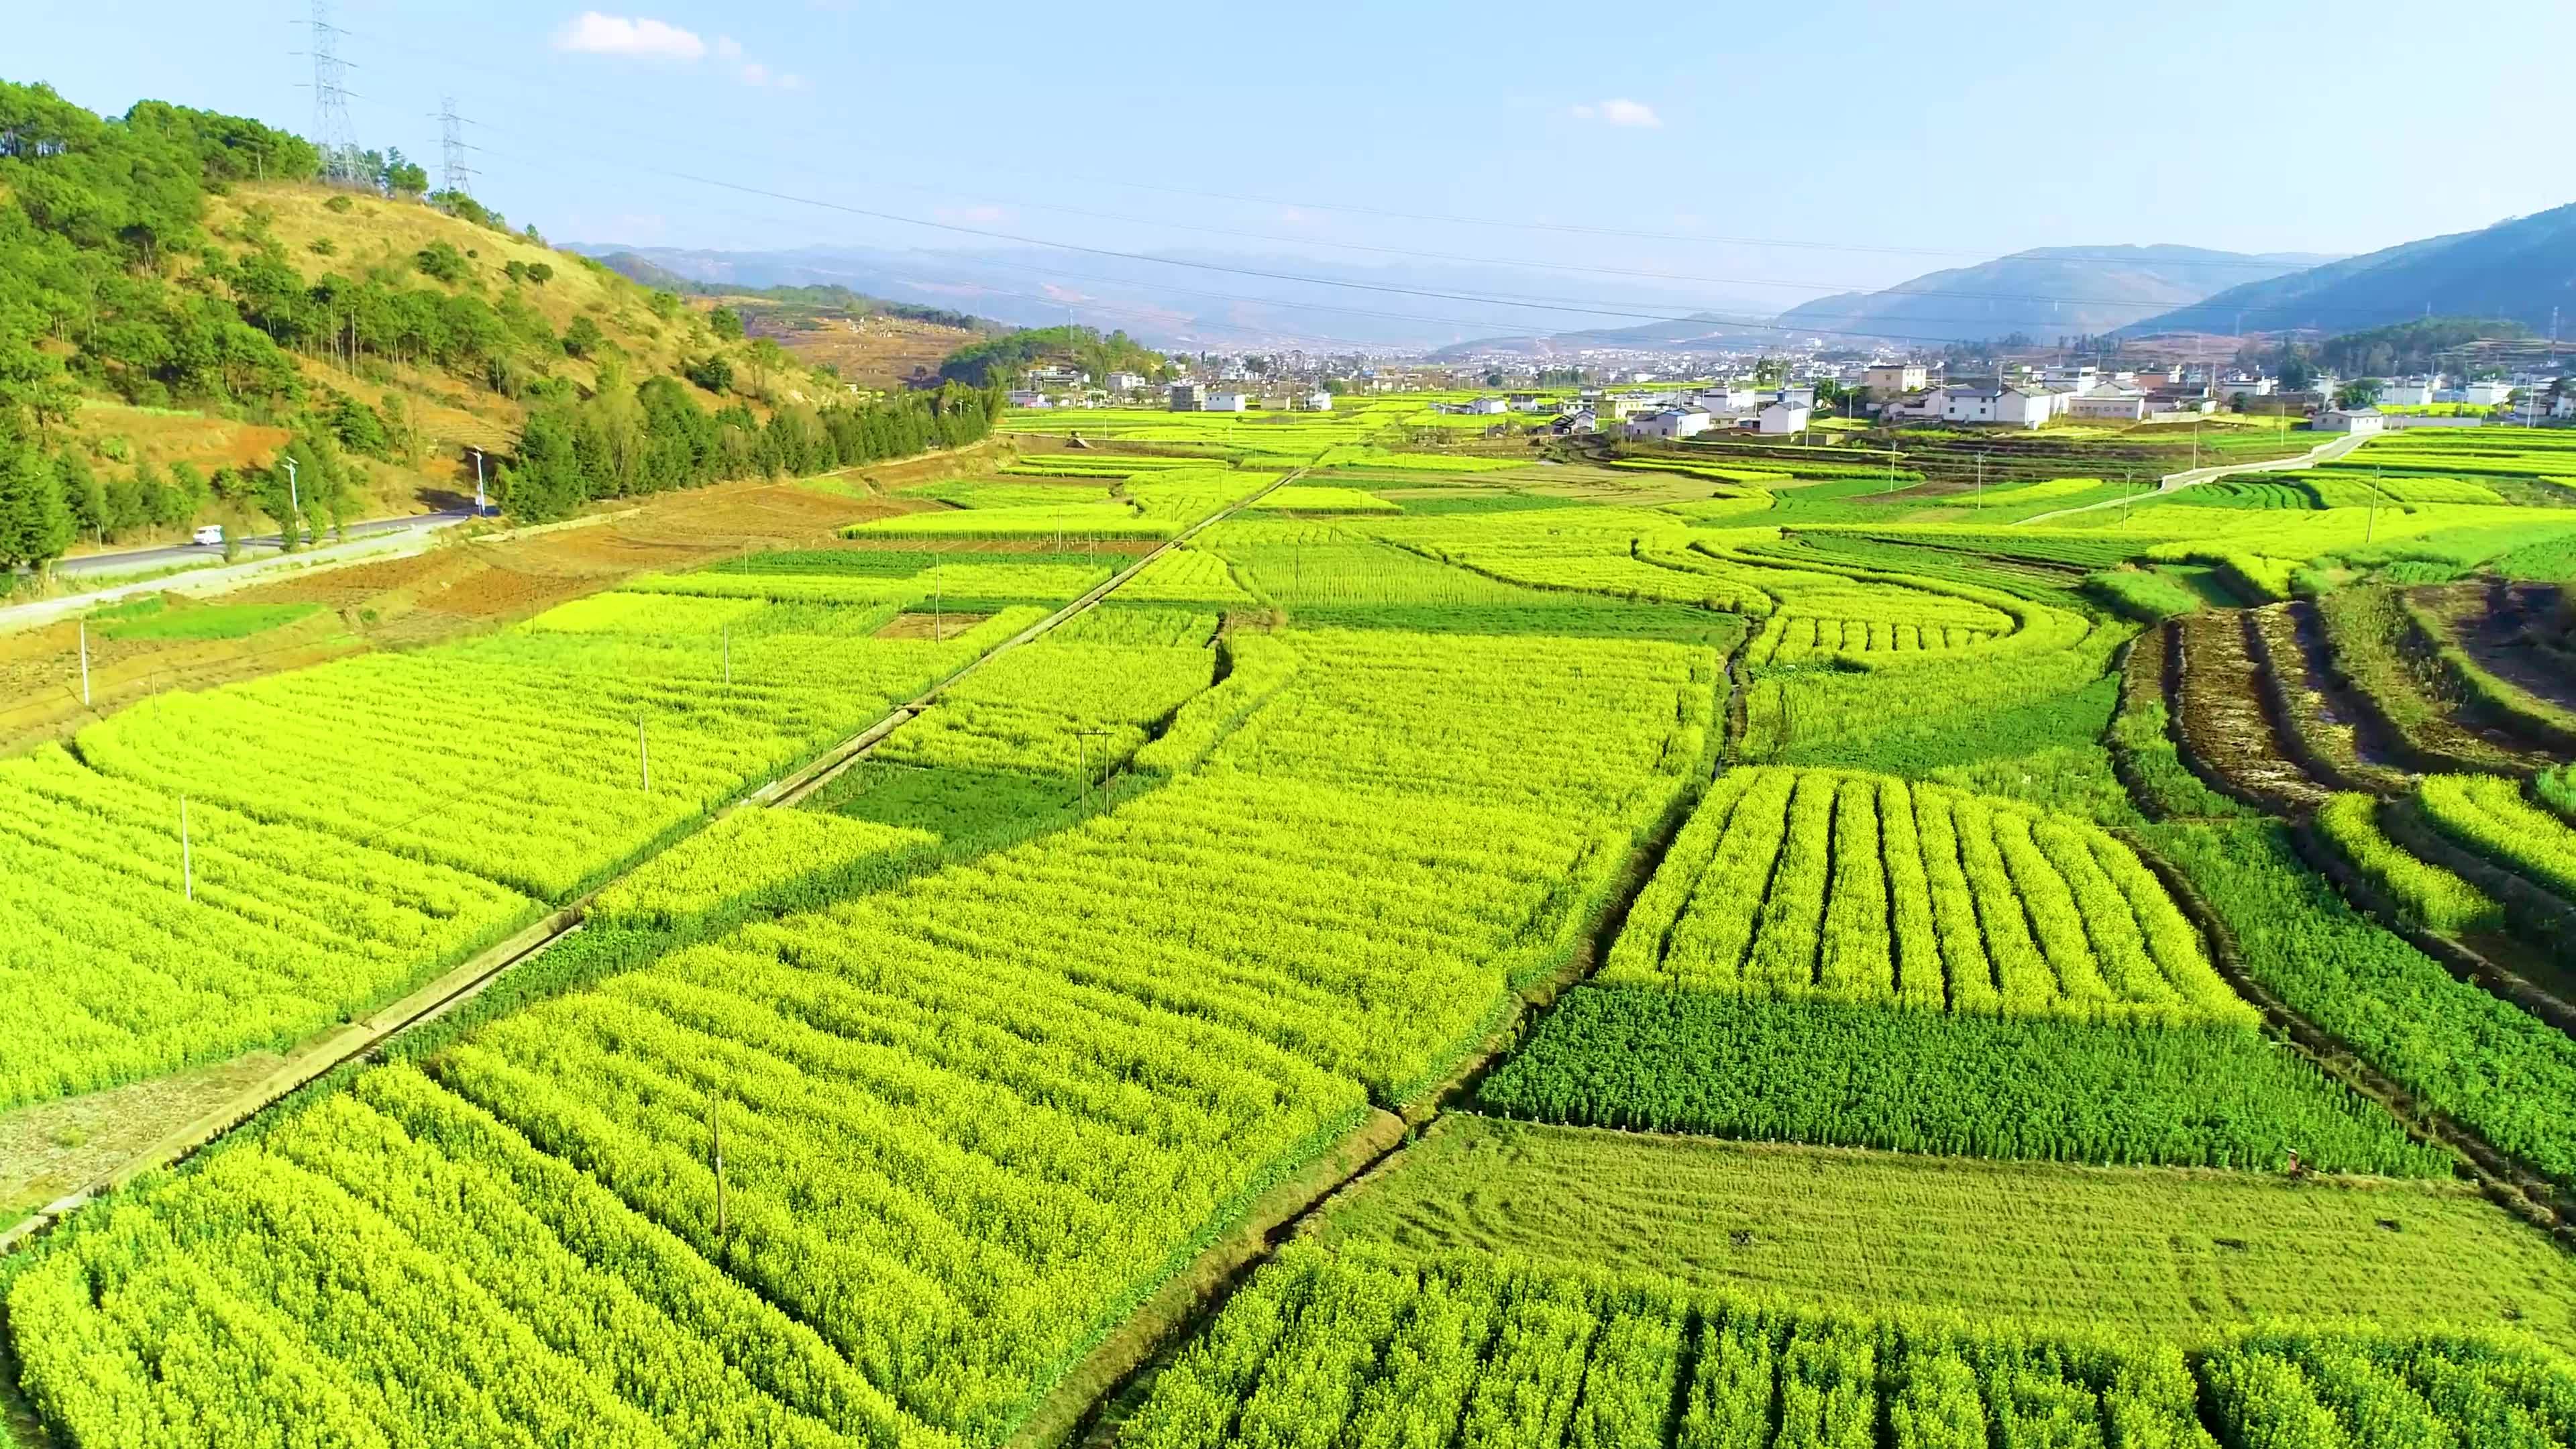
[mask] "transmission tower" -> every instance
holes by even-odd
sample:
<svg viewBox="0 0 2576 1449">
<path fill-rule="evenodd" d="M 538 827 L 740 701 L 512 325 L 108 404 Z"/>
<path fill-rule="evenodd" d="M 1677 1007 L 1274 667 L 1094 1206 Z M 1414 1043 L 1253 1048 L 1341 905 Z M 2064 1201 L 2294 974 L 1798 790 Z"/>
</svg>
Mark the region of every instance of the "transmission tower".
<svg viewBox="0 0 2576 1449">
<path fill-rule="evenodd" d="M 348 65 L 337 56 L 337 39 L 343 32 L 333 23 L 331 0 L 312 0 L 310 56 L 313 63 L 314 141 L 321 153 L 323 177 L 334 184 L 347 185 L 358 183 L 358 148 L 346 105 L 351 94 L 344 83 Z"/>
<path fill-rule="evenodd" d="M 452 193 L 470 194 L 470 183 L 473 173 L 466 161 L 466 152 L 471 149 L 463 140 L 464 117 L 459 116 L 453 96 L 442 96 L 439 115 L 443 158 L 441 190 Z"/>
</svg>

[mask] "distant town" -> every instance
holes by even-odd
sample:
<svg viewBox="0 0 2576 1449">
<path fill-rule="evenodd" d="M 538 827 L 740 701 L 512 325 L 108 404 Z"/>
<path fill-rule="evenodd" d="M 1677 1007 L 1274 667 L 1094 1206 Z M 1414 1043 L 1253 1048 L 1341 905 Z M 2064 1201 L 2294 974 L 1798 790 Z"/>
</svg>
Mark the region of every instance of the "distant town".
<svg viewBox="0 0 2576 1449">
<path fill-rule="evenodd" d="M 1796 436 L 1824 424 L 2038 429 L 2057 423 L 2124 425 L 2178 423 L 2229 412 L 2342 433 L 2481 426 L 2491 420 L 2534 425 L 2576 419 L 2576 393 L 2559 367 L 2485 368 L 2476 377 L 2435 373 L 2347 379 L 2310 366 L 2282 374 L 2198 360 L 2133 363 L 2002 361 L 1969 367 L 1899 356 L 1782 358 L 1691 355 L 1607 363 L 1535 364 L 1525 359 L 1441 363 L 1287 353 L 1175 356 L 1164 375 L 1114 371 L 1099 377 L 1066 365 L 1029 368 L 1007 399 L 1016 408 L 1161 408 L 1177 412 L 1331 411 L 1340 397 L 1386 393 L 1474 393 L 1438 408 L 1459 414 L 1495 416 L 1497 432 L 1545 427 L 1553 432 L 1677 440 L 1715 431 Z"/>
</svg>

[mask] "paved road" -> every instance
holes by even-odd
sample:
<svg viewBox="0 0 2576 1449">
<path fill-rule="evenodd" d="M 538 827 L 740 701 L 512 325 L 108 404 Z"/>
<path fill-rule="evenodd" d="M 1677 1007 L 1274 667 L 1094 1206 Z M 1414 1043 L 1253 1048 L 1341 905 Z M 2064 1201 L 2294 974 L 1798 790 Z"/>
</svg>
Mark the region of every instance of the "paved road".
<svg viewBox="0 0 2576 1449">
<path fill-rule="evenodd" d="M 2346 456 L 2374 435 L 2341 435 L 2293 457 L 2266 461 L 2213 465 L 2165 475 L 2159 480 L 2158 492 L 2166 493 L 2236 475 L 2302 470 Z M 2086 512 L 2123 507 L 2130 499 L 2115 499 L 2048 512 L 2022 520 L 2022 525 L 2035 525 Z"/>
<path fill-rule="evenodd" d="M 187 545 L 78 556 L 61 560 L 54 567 L 58 575 L 141 573 L 221 560 L 223 551 L 219 545 Z M 354 539 L 457 523 L 472 517 L 465 509 L 348 524 L 347 537 Z M 279 551 L 281 536 L 273 533 L 239 540 L 243 554 Z M 337 536 L 324 533 L 321 543 L 338 542 Z"/>
</svg>

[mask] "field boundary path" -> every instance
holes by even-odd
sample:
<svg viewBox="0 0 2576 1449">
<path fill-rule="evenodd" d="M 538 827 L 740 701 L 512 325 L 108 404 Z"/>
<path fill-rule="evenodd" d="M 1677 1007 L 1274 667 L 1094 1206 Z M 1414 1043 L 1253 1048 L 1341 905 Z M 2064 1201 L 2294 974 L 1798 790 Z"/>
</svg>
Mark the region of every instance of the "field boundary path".
<svg viewBox="0 0 2576 1449">
<path fill-rule="evenodd" d="M 2338 437 L 2291 458 L 2206 466 L 2161 476 L 2156 492 L 2163 494 L 2237 475 L 2303 470 L 2347 456 L 2373 435 L 2351 434 Z M 2101 502 L 2052 511 L 2021 520 L 2020 526 L 2037 525 L 2073 515 L 2122 506 L 2134 500 L 2117 498 Z"/>
<path fill-rule="evenodd" d="M 422 1025 L 472 998 L 511 968 L 580 929 L 585 908 L 598 891 L 635 872 L 661 853 L 656 850 L 515 935 L 383 1008 L 295 1046 L 278 1069 L 166 1134 L 85 1184 L 0 1231 L 0 1255 L 14 1250 L 96 1197 L 121 1187 L 147 1171 L 176 1163 L 240 1125 L 280 1099 L 414 1026 Z M 790 773 L 747 793 L 734 804 L 707 814 L 706 824 L 744 807 L 787 808 L 797 805 L 961 681 L 1001 654 L 1031 642 L 1095 606 L 1162 556 L 1308 471 L 1290 470 L 1183 529 L 1061 608 L 966 663 L 917 696 Z M 665 850 L 694 835 L 694 831 L 664 844 Z"/>
</svg>

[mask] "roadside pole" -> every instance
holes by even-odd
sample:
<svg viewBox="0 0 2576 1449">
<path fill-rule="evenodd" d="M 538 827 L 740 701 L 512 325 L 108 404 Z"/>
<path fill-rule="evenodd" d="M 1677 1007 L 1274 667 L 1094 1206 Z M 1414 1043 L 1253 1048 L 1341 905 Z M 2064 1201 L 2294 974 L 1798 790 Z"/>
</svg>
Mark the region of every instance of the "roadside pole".
<svg viewBox="0 0 2576 1449">
<path fill-rule="evenodd" d="M 179 797 L 179 816 L 183 871 L 183 894 L 188 901 L 193 902 L 193 872 L 187 808 L 187 798 L 184 794 Z"/>
<path fill-rule="evenodd" d="M 82 696 L 82 702 L 85 708 L 90 707 L 92 702 L 89 662 L 86 640 L 86 622 L 85 617 L 79 624 L 79 650 Z"/>
<path fill-rule="evenodd" d="M 645 722 L 639 718 L 638 723 L 639 764 L 642 789 L 649 794 L 651 788 L 650 779 L 649 754 Z"/>
</svg>

